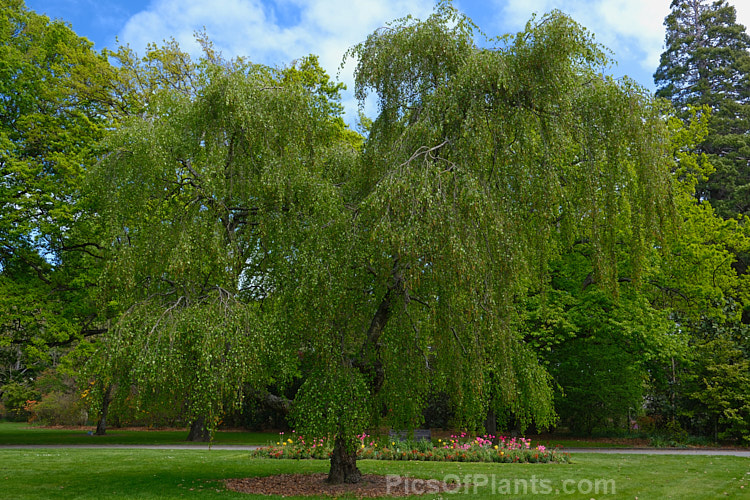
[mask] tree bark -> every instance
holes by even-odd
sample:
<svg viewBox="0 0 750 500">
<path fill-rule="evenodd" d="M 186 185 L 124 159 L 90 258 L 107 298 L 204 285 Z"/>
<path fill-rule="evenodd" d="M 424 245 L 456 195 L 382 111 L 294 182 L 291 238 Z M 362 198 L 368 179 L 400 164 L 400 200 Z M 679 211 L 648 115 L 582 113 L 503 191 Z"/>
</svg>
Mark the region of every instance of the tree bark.
<svg viewBox="0 0 750 500">
<path fill-rule="evenodd" d="M 388 287 L 372 319 L 365 335 L 365 339 L 356 358 L 352 360 L 352 365 L 358 369 L 363 375 L 371 377 L 370 384 L 371 394 L 376 395 L 381 390 L 385 380 L 383 365 L 380 356 L 380 338 L 392 314 L 394 297 L 404 293 L 404 286 L 398 259 L 396 257 L 391 274 L 391 283 Z"/>
<path fill-rule="evenodd" d="M 490 409 L 487 416 L 484 424 L 486 433 L 496 437 L 492 440 L 497 444 L 499 444 L 495 441 L 499 441 L 497 434 L 497 420 L 496 415 L 493 409 Z"/>
<path fill-rule="evenodd" d="M 99 422 L 98 420 L 95 435 L 100 436 L 106 435 L 108 409 L 112 399 L 112 385 L 108 385 L 105 391 L 102 402 L 102 407 Z"/>
<path fill-rule="evenodd" d="M 332 484 L 353 484 L 358 483 L 361 479 L 362 475 L 356 465 L 357 455 L 355 445 L 340 434 L 337 434 L 334 444 L 334 448 L 331 457 L 331 465 L 327 481 Z"/>
<path fill-rule="evenodd" d="M 197 442 L 210 442 L 210 434 L 209 430 L 205 427 L 205 417 L 197 417 L 191 424 L 189 433 L 187 439 L 188 441 Z"/>
</svg>

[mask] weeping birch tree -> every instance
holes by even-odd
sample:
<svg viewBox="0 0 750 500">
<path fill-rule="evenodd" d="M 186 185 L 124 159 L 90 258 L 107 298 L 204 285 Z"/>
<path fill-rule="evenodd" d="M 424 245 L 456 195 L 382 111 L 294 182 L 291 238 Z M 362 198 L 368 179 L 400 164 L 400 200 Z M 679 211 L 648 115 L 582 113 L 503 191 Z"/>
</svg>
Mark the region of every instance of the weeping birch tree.
<svg viewBox="0 0 750 500">
<path fill-rule="evenodd" d="M 278 356 L 284 340 L 274 328 L 274 306 L 268 298 L 278 280 L 273 272 L 276 259 L 287 259 L 292 235 L 311 221 L 307 216 L 321 200 L 333 200 L 334 180 L 325 177 L 354 152 L 341 146 L 341 125 L 322 104 L 321 85 L 281 82 L 294 68 L 281 72 L 265 67 L 242 63 L 215 66 L 204 60 L 194 78 L 201 82 L 189 93 L 167 88 L 155 89 L 141 115 L 128 117 L 106 144 L 107 154 L 90 182 L 90 189 L 98 194 L 98 213 L 107 228 L 108 263 L 102 277 L 101 305 L 123 311 L 88 367 L 98 380 L 99 391 L 116 384 L 123 398 L 134 398 L 143 410 L 168 405 L 182 408 L 189 421 L 205 421 L 206 427 L 214 429 L 222 414 L 241 401 L 244 386 L 263 387 L 295 367 Z"/>
<path fill-rule="evenodd" d="M 549 378 L 513 327 L 520 301 L 529 286 L 545 282 L 548 261 L 577 239 L 588 239 L 593 247 L 594 279 L 616 293 L 618 248 L 628 248 L 635 277 L 645 252 L 672 219 L 670 164 L 661 105 L 631 81 L 616 81 L 600 75 L 607 58 L 588 32 L 558 11 L 530 23 L 520 34 L 488 42 L 492 48 L 477 48 L 473 24 L 446 4 L 424 22 L 406 18 L 375 32 L 350 52 L 358 59 L 355 91 L 361 100 L 373 95 L 380 106 L 363 151 L 351 206 L 351 234 L 334 263 L 339 272 L 319 267 L 315 279 L 304 281 L 298 293 L 321 303 L 298 308 L 292 317 L 312 317 L 304 312 L 316 308 L 326 316 L 313 318 L 319 343 L 314 351 L 326 368 L 318 377 L 310 377 L 298 396 L 301 415 L 325 415 L 328 429 L 337 433 L 330 480 L 353 481 L 358 477 L 351 438 L 353 423 L 384 414 L 392 425 L 414 425 L 431 383 L 451 396 L 467 428 L 478 428 L 490 408 L 506 419 L 512 416 L 522 429 L 533 422 L 542 428 L 554 422 Z M 360 290 L 360 296 L 342 293 L 344 289 Z"/>
<path fill-rule="evenodd" d="M 349 52 L 357 59 L 355 92 L 360 99 L 377 98 L 378 114 L 361 151 L 355 149 L 310 86 L 298 86 L 259 67 L 217 72 L 203 91 L 188 101 L 167 93 L 153 116 L 135 120 L 114 138 L 98 181 L 107 199 L 104 210 L 113 227 L 110 282 L 133 307 L 114 331 L 142 381 L 158 379 L 172 359 L 190 360 L 192 394 L 205 414 L 215 415 L 241 385 L 284 381 L 305 367 L 305 379 L 293 401 L 285 401 L 302 432 L 334 437 L 330 482 L 357 482 L 355 434 L 375 424 L 405 429 L 419 424 L 422 407 L 431 388 L 450 394 L 462 424 L 477 430 L 490 409 L 524 428 L 533 423 L 542 429 L 555 421 L 549 377 L 514 326 L 527 289 L 545 282 L 548 262 L 576 240 L 587 239 L 593 249 L 594 279 L 616 293 L 618 249 L 625 245 L 631 254 L 629 276 L 638 276 L 641 258 L 672 219 L 668 134 L 659 104 L 634 83 L 600 76 L 607 58 L 588 32 L 558 11 L 530 22 L 523 32 L 476 46 L 474 24 L 446 3 L 425 21 L 403 18 L 373 33 Z M 187 383 L 175 376 L 172 386 Z"/>
</svg>

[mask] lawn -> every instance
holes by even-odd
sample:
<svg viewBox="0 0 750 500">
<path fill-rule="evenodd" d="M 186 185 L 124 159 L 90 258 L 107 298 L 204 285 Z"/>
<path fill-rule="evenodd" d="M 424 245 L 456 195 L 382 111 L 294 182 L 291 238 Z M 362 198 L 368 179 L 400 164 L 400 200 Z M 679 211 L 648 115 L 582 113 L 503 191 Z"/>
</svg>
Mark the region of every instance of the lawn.
<svg viewBox="0 0 750 500">
<path fill-rule="evenodd" d="M 88 435 L 86 430 L 51 429 L 33 426 L 26 423 L 0 421 L 0 445 L 90 445 L 94 444 L 111 445 L 156 445 L 187 444 L 188 430 L 126 430 L 112 429 L 108 430 L 105 436 L 96 436 Z M 221 431 L 214 434 L 214 444 L 253 445 L 264 445 L 277 438 L 277 434 L 250 432 Z"/>
<path fill-rule="evenodd" d="M 329 463 L 321 460 L 250 460 L 247 452 L 216 450 L 57 449 L 0 449 L 0 499 L 102 499 L 111 498 L 152 499 L 271 498 L 226 491 L 220 479 L 287 473 L 325 472 Z M 487 464 L 411 462 L 359 461 L 360 469 L 365 473 L 410 475 L 414 477 L 443 479 L 448 473 L 463 479 L 469 474 L 481 482 L 487 479 L 487 486 L 476 490 L 471 486 L 464 496 L 494 498 L 503 495 L 503 488 L 510 484 L 509 498 L 532 498 L 547 488 L 565 498 L 669 498 L 682 499 L 747 498 L 750 491 L 750 461 L 746 458 L 722 456 L 610 455 L 581 453 L 574 455 L 572 464 Z M 597 493 L 592 488 L 606 483 L 608 490 Z M 522 494 L 526 484 L 527 495 Z"/>
<path fill-rule="evenodd" d="M 110 429 L 105 436 L 91 436 L 84 430 L 51 429 L 32 425 L 25 423 L 0 421 L 0 445 L 22 444 L 49 445 L 115 444 L 128 445 L 154 445 L 185 444 L 188 430 L 128 430 Z M 565 448 L 604 448 L 631 447 L 635 444 L 626 439 L 614 440 L 590 440 L 571 438 L 552 438 L 546 436 L 542 438 L 533 438 L 533 446 L 541 444 L 551 448 L 558 446 Z M 213 444 L 254 445 L 265 445 L 278 440 L 278 434 L 274 433 L 219 431 L 215 435 Z"/>
</svg>

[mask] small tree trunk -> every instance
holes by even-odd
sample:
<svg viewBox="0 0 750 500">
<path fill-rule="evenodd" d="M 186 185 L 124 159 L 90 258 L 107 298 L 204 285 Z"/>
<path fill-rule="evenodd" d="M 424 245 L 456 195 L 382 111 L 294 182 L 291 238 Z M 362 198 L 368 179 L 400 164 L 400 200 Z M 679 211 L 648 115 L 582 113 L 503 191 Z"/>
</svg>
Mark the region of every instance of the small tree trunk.
<svg viewBox="0 0 750 500">
<path fill-rule="evenodd" d="M 107 424 L 106 422 L 108 413 L 108 409 L 111 402 L 112 386 L 111 384 L 107 386 L 104 394 L 102 403 L 102 407 L 99 421 L 98 421 L 95 433 L 96 436 L 102 436 L 106 434 L 106 430 Z"/>
<path fill-rule="evenodd" d="M 331 457 L 331 465 L 327 481 L 332 484 L 340 484 L 344 483 L 353 484 L 358 483 L 361 479 L 362 475 L 356 465 L 357 456 L 356 452 L 356 448 L 352 442 L 338 433 L 335 439 L 334 448 Z"/>
<path fill-rule="evenodd" d="M 486 433 L 490 435 L 495 436 L 495 440 L 497 440 L 497 420 L 496 415 L 493 409 L 490 409 L 487 416 L 484 424 Z"/>
<path fill-rule="evenodd" d="M 199 417 L 191 423 L 190 429 L 187 440 L 195 442 L 210 442 L 210 434 L 209 430 L 205 427 L 205 417 Z"/>
</svg>

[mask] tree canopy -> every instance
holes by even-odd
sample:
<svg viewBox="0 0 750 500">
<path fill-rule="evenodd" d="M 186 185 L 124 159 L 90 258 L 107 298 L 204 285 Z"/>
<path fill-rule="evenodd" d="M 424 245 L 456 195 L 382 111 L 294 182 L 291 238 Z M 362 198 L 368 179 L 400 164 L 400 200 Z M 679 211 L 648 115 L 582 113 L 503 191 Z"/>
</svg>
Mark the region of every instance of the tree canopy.
<svg viewBox="0 0 750 500">
<path fill-rule="evenodd" d="M 666 27 L 665 50 L 662 54 L 660 64 L 654 75 L 658 96 L 668 99 L 673 103 L 680 117 L 686 120 L 690 117 L 690 106 L 707 106 L 711 113 L 709 132 L 699 146 L 699 151 L 707 154 L 716 171 L 705 183 L 701 183 L 697 195 L 710 201 L 719 214 L 726 218 L 748 213 L 750 209 L 750 177 L 748 165 L 747 119 L 750 103 L 750 36 L 743 25 L 737 23 L 735 8 L 725 0 L 710 2 L 706 0 L 674 0 L 664 23 Z"/>
<path fill-rule="evenodd" d="M 96 146 L 105 133 L 106 106 L 96 98 L 110 69 L 107 59 L 94 51 L 90 42 L 78 36 L 63 22 L 50 20 L 26 9 L 23 1 L 4 1 L 0 13 L 0 175 L 0 335 L 0 355 L 15 358 L 21 372 L 48 358 L 48 347 L 63 345 L 98 330 L 92 322 L 95 313 L 84 299 L 96 277 L 96 270 L 100 255 L 94 231 L 84 215 L 88 207 L 80 191 L 88 168 L 96 161 Z M 15 376 L 10 372 L 0 377 L 0 384 Z"/>
<path fill-rule="evenodd" d="M 102 345 L 109 356 L 127 360 L 125 372 L 153 395 L 167 382 L 195 412 L 214 419 L 245 384 L 259 388 L 304 374 L 304 381 L 290 406 L 301 430 L 336 436 L 330 480 L 358 481 L 354 435 L 379 421 L 401 428 L 417 425 L 430 386 L 449 392 L 466 427 L 479 428 L 489 408 L 522 426 L 547 427 L 555 421 L 549 377 L 514 325 L 526 290 L 547 278 L 547 261 L 583 237 L 591 243 L 596 282 L 616 294 L 619 244 L 630 249 L 629 269 L 637 279 L 643 256 L 673 219 L 670 153 L 662 106 L 634 83 L 601 76 L 606 59 L 588 32 L 559 11 L 530 22 L 521 34 L 496 40 L 489 49 L 476 46 L 474 24 L 448 4 L 440 4 L 426 21 L 404 18 L 378 30 L 350 51 L 357 57 L 356 94 L 362 99 L 373 92 L 380 106 L 361 153 L 336 117 L 336 90 L 314 66 L 299 65 L 318 85 L 291 72 L 250 64 L 209 68 L 204 85 L 189 95 L 165 87 L 140 116 L 132 116 L 107 140 L 107 153 L 90 185 L 101 202 L 97 209 L 110 231 L 102 243 L 109 254 L 104 298 L 127 310 Z M 164 364 L 178 368 L 174 378 L 163 371 Z"/>
<path fill-rule="evenodd" d="M 739 376 L 748 362 L 748 324 L 750 320 L 747 273 L 750 251 L 748 216 L 749 203 L 748 132 L 748 80 L 750 73 L 750 38 L 745 27 L 737 23 L 735 8 L 725 1 L 675 0 L 665 21 L 667 29 L 666 48 L 655 76 L 659 96 L 669 99 L 675 107 L 675 113 L 684 123 L 678 135 L 693 136 L 678 154 L 678 175 L 683 181 L 678 202 L 684 229 L 666 244 L 667 253 L 661 267 L 661 281 L 669 285 L 673 315 L 681 330 L 688 335 L 689 353 L 671 366 L 668 385 L 662 382 L 662 387 L 670 387 L 666 411 L 673 423 L 679 421 L 689 429 L 718 438 L 748 439 L 747 420 L 750 395 L 745 378 Z"/>
</svg>

